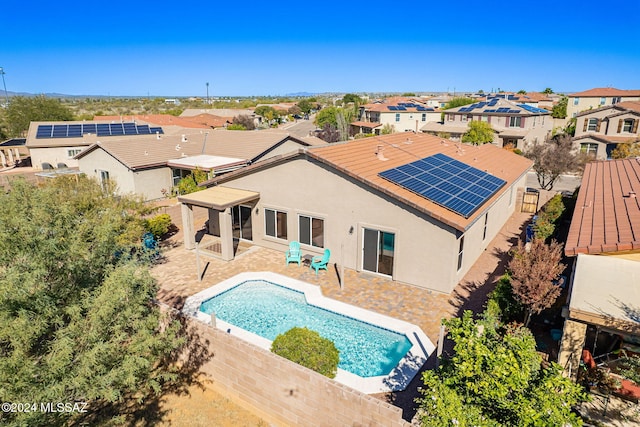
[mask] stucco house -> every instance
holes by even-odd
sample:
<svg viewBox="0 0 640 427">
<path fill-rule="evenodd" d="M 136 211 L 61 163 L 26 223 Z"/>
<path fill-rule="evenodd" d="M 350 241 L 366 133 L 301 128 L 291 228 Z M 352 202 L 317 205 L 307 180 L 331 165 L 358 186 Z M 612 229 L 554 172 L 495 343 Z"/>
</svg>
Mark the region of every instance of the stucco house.
<svg viewBox="0 0 640 427">
<path fill-rule="evenodd" d="M 321 255 L 326 248 L 332 252 L 330 262 L 350 269 L 449 294 L 476 261 L 519 205 L 520 192 L 525 186 L 526 175 L 532 165 L 530 160 L 492 145 L 470 146 L 424 134 L 408 132 L 385 135 L 307 148 L 265 160 L 208 181 L 206 190 L 179 197 L 182 209 L 186 249 L 197 249 L 193 219 L 193 209 L 200 206 L 209 210 L 207 234 L 217 239 L 218 257 L 227 260 L 233 259 L 238 240 L 279 250 L 284 254 L 291 241 L 298 241 L 306 255 Z M 490 191 L 482 188 L 487 181 L 497 185 Z"/>
<path fill-rule="evenodd" d="M 379 134 L 385 125 L 390 125 L 395 132 L 416 131 L 427 122 L 440 121 L 440 115 L 439 108 L 430 106 L 425 103 L 420 98 L 397 97 L 387 98 L 387 99 L 370 103 L 359 107 L 358 117 L 356 121 L 350 123 L 350 132 L 352 136 L 359 133 L 370 134 L 370 133 Z"/>
<path fill-rule="evenodd" d="M 614 105 L 621 102 L 628 101 L 640 101 L 640 90 L 624 90 L 608 87 L 604 88 L 595 88 L 580 92 L 574 93 L 568 95 L 567 113 L 567 118 L 572 118 L 577 117 L 578 113 L 587 110 L 602 107 Z"/>
<path fill-rule="evenodd" d="M 75 156 L 99 140 L 106 140 L 114 138 L 124 138 L 134 141 L 145 136 L 165 133 L 168 129 L 151 125 L 141 122 L 101 121 L 69 121 L 59 122 L 31 122 L 27 133 L 26 146 L 30 153 L 32 166 L 37 170 L 57 168 L 73 168 L 78 167 L 78 162 Z"/>
<path fill-rule="evenodd" d="M 602 160 L 610 158 L 612 152 L 619 143 L 640 141 L 640 132 L 638 126 L 640 119 L 640 101 L 624 101 L 617 104 L 584 111 L 576 115 L 576 131 L 573 139 L 576 149 Z"/>
<path fill-rule="evenodd" d="M 553 120 L 548 110 L 532 106 L 531 103 L 522 103 L 509 100 L 509 95 L 489 95 L 486 100 L 467 105 L 444 110 L 444 123 L 429 123 L 421 127 L 420 131 L 436 135 L 448 134 L 454 139 L 458 139 L 465 133 L 469 123 L 473 121 L 483 121 L 489 123 L 495 132 L 493 143 L 501 147 L 508 145 L 521 150 L 525 150 L 528 144 L 538 141 L 542 142 L 547 138 L 553 127 Z M 516 99 L 514 94 L 511 99 Z"/>
<path fill-rule="evenodd" d="M 569 285 L 569 300 L 563 311 L 565 320 L 559 356 L 559 362 L 568 375 L 574 376 L 579 365 L 583 349 L 588 350 L 598 360 L 607 360 L 607 355 L 614 358 L 619 356 L 619 350 L 640 353 L 640 208 L 638 196 L 640 192 L 640 158 L 591 162 L 586 165 L 565 248 L 565 254 L 573 259 L 573 272 Z"/>
<path fill-rule="evenodd" d="M 315 141 L 293 137 L 283 132 L 243 131 L 188 129 L 182 128 L 182 133 L 172 134 L 138 136 L 134 139 L 130 138 L 104 138 L 94 143 L 75 157 L 80 171 L 101 181 L 108 180 L 114 181 L 122 194 L 130 193 L 140 195 L 147 201 L 164 197 L 179 180 L 197 168 L 211 175 L 223 174 L 265 158 L 282 154 L 312 145 Z"/>
</svg>

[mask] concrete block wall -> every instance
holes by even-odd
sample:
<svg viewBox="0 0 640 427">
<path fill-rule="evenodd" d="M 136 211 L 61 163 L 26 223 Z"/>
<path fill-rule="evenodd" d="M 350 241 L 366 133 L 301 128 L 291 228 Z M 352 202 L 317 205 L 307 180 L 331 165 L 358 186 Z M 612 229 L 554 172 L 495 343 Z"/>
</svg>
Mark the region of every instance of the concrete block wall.
<svg viewBox="0 0 640 427">
<path fill-rule="evenodd" d="M 260 411 L 266 421 L 280 425 L 305 426 L 404 426 L 411 425 L 402 419 L 402 410 L 388 403 L 352 389 L 322 375 L 287 360 L 270 352 L 254 346 L 226 333 L 194 320 L 188 321 L 203 343 L 208 341 L 211 358 L 199 369 L 215 382 L 223 386 L 227 394 L 249 404 Z"/>
</svg>

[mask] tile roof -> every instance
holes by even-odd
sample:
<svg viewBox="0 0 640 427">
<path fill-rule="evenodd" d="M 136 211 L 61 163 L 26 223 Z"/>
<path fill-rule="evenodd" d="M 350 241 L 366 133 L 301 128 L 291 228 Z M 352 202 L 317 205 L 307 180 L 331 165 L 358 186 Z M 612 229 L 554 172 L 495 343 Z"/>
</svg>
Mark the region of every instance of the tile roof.
<svg viewBox="0 0 640 427">
<path fill-rule="evenodd" d="M 626 101 L 615 104 L 616 107 L 623 108 L 627 110 L 635 111 L 636 112 L 640 112 L 640 101 Z"/>
<path fill-rule="evenodd" d="M 613 88 L 604 87 L 606 88 L 595 88 L 580 92 L 570 94 L 567 96 L 574 97 L 605 97 L 618 96 L 622 97 L 625 96 L 629 97 L 640 96 L 640 90 L 624 90 Z"/>
<path fill-rule="evenodd" d="M 464 231 L 519 178 L 531 168 L 532 161 L 491 144 L 476 146 L 457 143 L 431 135 L 407 132 L 367 138 L 307 149 L 308 155 L 354 178 L 407 204 L 460 231 Z M 481 170 L 485 171 L 506 181 L 507 185 L 500 190 L 467 219 L 437 204 L 402 187 L 379 177 L 378 173 L 437 153 L 441 153 Z M 382 156 L 387 160 L 380 160 L 376 155 L 376 151 L 382 148 Z"/>
<path fill-rule="evenodd" d="M 588 134 L 581 135 L 577 137 L 573 138 L 573 141 L 579 141 L 583 139 L 590 139 L 598 141 L 605 143 L 625 143 L 634 142 L 638 140 L 638 136 L 617 136 L 603 135 L 591 133 L 586 133 Z"/>
<path fill-rule="evenodd" d="M 254 161 L 280 143 L 288 139 L 297 141 L 304 145 L 310 144 L 283 132 L 240 131 L 212 130 L 207 133 L 200 132 L 183 133 L 187 140 L 183 141 L 182 134 L 162 135 L 160 139 L 153 135 L 130 138 L 119 138 L 111 137 L 93 145 L 76 156 L 78 160 L 96 149 L 101 148 L 126 166 L 131 169 L 141 169 L 165 165 L 169 159 L 206 154 Z"/>
<path fill-rule="evenodd" d="M 375 122 L 356 121 L 349 123 L 352 125 L 361 127 L 374 128 L 381 126 L 381 123 Z"/>
<path fill-rule="evenodd" d="M 574 256 L 580 253 L 596 254 L 632 250 L 640 250 L 640 159 L 623 159 L 587 163 L 585 169 L 565 248 L 565 255 Z"/>
<path fill-rule="evenodd" d="M 523 104 L 521 102 L 530 102 L 529 100 L 521 99 L 508 100 L 503 98 L 492 98 L 487 101 L 477 101 L 471 104 L 456 107 L 443 110 L 444 112 L 453 113 L 481 114 L 484 115 L 496 115 L 500 116 L 517 114 L 522 116 L 539 115 L 547 115 L 551 114 L 548 110 Z M 494 103 L 494 105 L 489 105 L 489 102 Z M 502 111 L 497 110 L 502 109 Z"/>
</svg>

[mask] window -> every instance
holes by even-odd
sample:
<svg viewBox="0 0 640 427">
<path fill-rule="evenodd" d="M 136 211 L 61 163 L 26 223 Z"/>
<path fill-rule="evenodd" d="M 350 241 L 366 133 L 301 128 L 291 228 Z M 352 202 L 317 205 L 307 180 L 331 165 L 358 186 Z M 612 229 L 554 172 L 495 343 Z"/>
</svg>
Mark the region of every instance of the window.
<svg viewBox="0 0 640 427">
<path fill-rule="evenodd" d="M 621 97 L 613 97 L 612 100 L 612 104 L 615 104 L 620 102 L 621 101 Z"/>
<path fill-rule="evenodd" d="M 398 122 L 400 121 L 400 113 L 396 113 L 395 117 L 395 121 Z"/>
<path fill-rule="evenodd" d="M 579 103 L 579 97 L 578 97 L 574 98 L 573 106 L 574 105 L 578 105 Z"/>
<path fill-rule="evenodd" d="M 426 121 L 426 113 L 423 113 L 421 116 L 421 121 L 424 122 Z"/>
<path fill-rule="evenodd" d="M 458 260 L 457 265 L 457 270 L 459 271 L 461 269 L 463 260 L 464 239 L 464 235 L 460 237 L 459 242 Z"/>
<path fill-rule="evenodd" d="M 99 174 L 101 186 L 102 186 L 103 190 L 106 190 L 109 179 L 109 172 L 105 170 L 99 170 L 98 172 Z"/>
<path fill-rule="evenodd" d="M 600 100 L 600 105 L 605 105 L 606 101 L 606 97 L 601 97 Z"/>
<path fill-rule="evenodd" d="M 447 120 L 450 121 L 454 121 L 455 119 L 455 115 L 451 114 L 447 114 Z"/>
<path fill-rule="evenodd" d="M 580 152 L 595 157 L 597 153 L 598 145 L 597 143 L 581 143 L 580 146 Z"/>
<path fill-rule="evenodd" d="M 181 169 L 172 169 L 172 184 L 173 186 L 177 186 L 179 184 L 180 180 L 190 175 L 192 171 L 191 170 Z"/>
<path fill-rule="evenodd" d="M 324 220 L 322 219 L 304 215 L 299 215 L 299 237 L 300 243 L 322 248 L 324 247 Z"/>
<path fill-rule="evenodd" d="M 488 211 L 485 215 L 484 221 L 483 238 L 483 242 L 486 238 L 487 233 L 488 215 Z"/>
<path fill-rule="evenodd" d="M 597 131 L 599 126 L 598 125 L 599 120 L 596 118 L 590 118 L 592 119 L 588 119 L 588 123 L 587 128 L 588 131 Z"/>
<path fill-rule="evenodd" d="M 277 238 L 287 240 L 287 212 L 278 211 L 273 209 L 264 209 L 265 215 L 265 231 L 266 235 Z"/>
<path fill-rule="evenodd" d="M 625 119 L 623 122 L 622 132 L 633 132 L 634 124 L 635 120 L 633 119 Z"/>
<path fill-rule="evenodd" d="M 76 148 L 74 149 L 67 149 L 67 156 L 68 158 L 72 158 L 81 152 L 82 152 L 82 149 Z"/>
<path fill-rule="evenodd" d="M 486 115 L 482 115 L 481 117 L 481 121 L 486 122 L 488 122 L 488 116 Z"/>
<path fill-rule="evenodd" d="M 513 117 L 509 117 L 509 127 L 521 127 L 521 117 L 511 116 Z"/>
<path fill-rule="evenodd" d="M 462 122 L 466 122 L 468 118 L 468 116 L 466 115 L 461 115 L 461 120 Z"/>
</svg>

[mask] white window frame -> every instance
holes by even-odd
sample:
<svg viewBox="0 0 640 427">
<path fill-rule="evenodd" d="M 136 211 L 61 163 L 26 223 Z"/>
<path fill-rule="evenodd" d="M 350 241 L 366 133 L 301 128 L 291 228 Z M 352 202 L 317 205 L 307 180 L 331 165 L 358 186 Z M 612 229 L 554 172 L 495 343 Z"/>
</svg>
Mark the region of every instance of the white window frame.
<svg viewBox="0 0 640 427">
<path fill-rule="evenodd" d="M 421 117 L 421 121 L 424 122 L 426 121 L 426 113 L 422 113 Z"/>
<path fill-rule="evenodd" d="M 395 116 L 395 120 L 396 122 L 400 122 L 400 113 L 396 113 Z"/>
<path fill-rule="evenodd" d="M 598 119 L 596 118 L 589 118 L 587 122 L 587 131 L 589 131 L 593 132 L 597 131 L 598 125 Z"/>
<path fill-rule="evenodd" d="M 601 97 L 600 100 L 600 105 L 605 105 L 606 101 L 606 97 Z"/>
<path fill-rule="evenodd" d="M 325 218 L 316 215 L 299 213 L 298 216 L 298 240 L 301 244 L 309 247 L 324 248 L 326 243 L 325 240 L 326 233 L 325 232 Z M 313 225 L 314 220 L 318 221 L 322 221 L 322 246 L 314 244 Z M 309 218 L 309 236 L 302 236 L 301 221 L 302 217 Z M 304 240 L 303 237 L 307 237 Z"/>
<path fill-rule="evenodd" d="M 579 99 L 581 98 L 577 97 L 575 99 L 574 97 L 574 102 L 573 104 L 574 106 L 579 105 Z"/>
<path fill-rule="evenodd" d="M 263 210 L 264 214 L 265 236 L 275 239 L 282 240 L 288 240 L 288 211 L 282 210 L 276 208 L 264 207 Z M 274 213 L 273 220 L 273 227 L 275 235 L 268 234 L 267 221 L 267 211 L 270 211 Z M 279 237 L 282 233 L 278 229 L 278 214 L 285 214 L 285 230 L 284 237 Z"/>
<path fill-rule="evenodd" d="M 630 133 L 633 131 L 634 123 L 634 119 L 633 119 L 628 118 L 623 120 L 622 132 L 626 132 Z"/>
<path fill-rule="evenodd" d="M 71 159 L 83 151 L 81 148 L 68 148 L 67 151 L 67 158 Z"/>
<path fill-rule="evenodd" d="M 580 146 L 580 152 L 589 155 L 597 156 L 598 147 L 598 143 L 581 143 Z"/>
<path fill-rule="evenodd" d="M 509 119 L 509 127 L 513 128 L 514 127 L 522 127 L 521 124 L 522 117 L 518 116 L 510 116 Z"/>
</svg>

